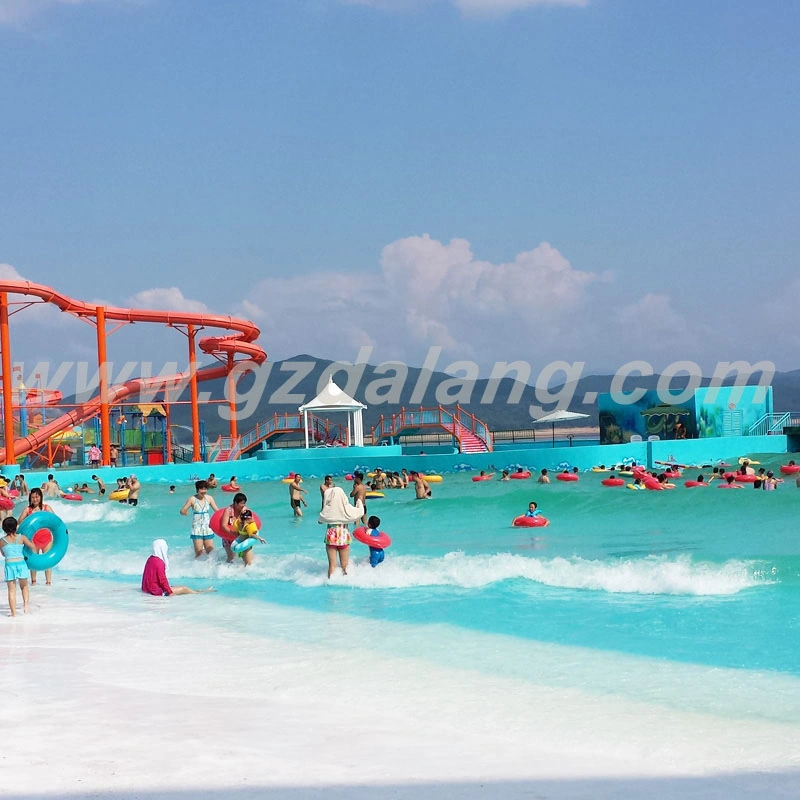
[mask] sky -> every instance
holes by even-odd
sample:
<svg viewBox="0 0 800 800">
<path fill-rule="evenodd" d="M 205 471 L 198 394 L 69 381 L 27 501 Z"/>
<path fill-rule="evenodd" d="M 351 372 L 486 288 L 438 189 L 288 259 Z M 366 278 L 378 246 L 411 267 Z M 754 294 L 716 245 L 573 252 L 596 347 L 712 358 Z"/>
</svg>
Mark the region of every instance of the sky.
<svg viewBox="0 0 800 800">
<path fill-rule="evenodd" d="M 47 284 L 76 298 L 127 307 L 201 310 L 250 318 L 262 328 L 261 343 L 273 361 L 300 353 L 352 361 L 361 347 L 372 347 L 371 363 L 395 359 L 420 367 L 431 345 L 443 347 L 439 367 L 462 358 L 476 362 L 485 376 L 497 361 L 527 360 L 535 372 L 554 360 L 582 361 L 589 372 L 611 372 L 632 359 L 648 361 L 658 370 L 678 360 L 696 361 L 708 373 L 718 361 L 767 359 L 783 370 L 799 368 L 800 186 L 799 3 L 746 0 L 231 0 L 0 0 L 0 277 Z M 14 360 L 92 359 L 96 342 L 91 327 L 47 309 L 31 308 L 11 317 Z M 118 330 L 109 346 L 114 360 L 185 358 L 185 340 L 172 330 L 137 327 Z"/>
</svg>

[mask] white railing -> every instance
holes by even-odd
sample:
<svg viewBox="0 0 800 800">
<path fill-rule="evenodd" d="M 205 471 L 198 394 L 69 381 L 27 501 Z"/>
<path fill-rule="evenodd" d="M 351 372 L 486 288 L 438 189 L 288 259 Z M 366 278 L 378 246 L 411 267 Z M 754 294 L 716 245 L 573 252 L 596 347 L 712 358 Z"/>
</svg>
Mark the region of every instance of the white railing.
<svg viewBox="0 0 800 800">
<path fill-rule="evenodd" d="M 781 412 L 777 413 L 769 413 L 764 415 L 755 423 L 748 428 L 746 435 L 753 436 L 758 436 L 774 434 L 782 434 L 784 427 L 795 425 L 800 425 L 800 412 Z"/>
</svg>

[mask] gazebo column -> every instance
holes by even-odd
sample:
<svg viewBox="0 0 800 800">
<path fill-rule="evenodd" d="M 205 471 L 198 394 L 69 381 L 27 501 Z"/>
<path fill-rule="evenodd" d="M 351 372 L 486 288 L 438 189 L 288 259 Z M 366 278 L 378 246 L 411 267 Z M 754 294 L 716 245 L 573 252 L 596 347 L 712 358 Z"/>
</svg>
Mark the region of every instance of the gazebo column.
<svg viewBox="0 0 800 800">
<path fill-rule="evenodd" d="M 304 429 L 305 437 L 305 449 L 309 449 L 309 440 L 308 421 L 308 417 L 307 412 L 305 409 L 303 412 Z"/>
</svg>

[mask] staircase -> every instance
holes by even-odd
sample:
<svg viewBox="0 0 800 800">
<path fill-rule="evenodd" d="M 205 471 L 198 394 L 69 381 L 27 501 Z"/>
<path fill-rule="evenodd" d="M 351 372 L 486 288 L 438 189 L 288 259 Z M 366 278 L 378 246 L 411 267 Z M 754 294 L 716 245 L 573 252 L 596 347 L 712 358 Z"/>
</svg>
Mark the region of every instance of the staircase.
<svg viewBox="0 0 800 800">
<path fill-rule="evenodd" d="M 461 453 L 482 453 L 489 452 L 488 446 L 480 437 L 464 428 L 463 426 L 457 425 L 454 430 L 455 438 L 459 441 Z"/>
</svg>

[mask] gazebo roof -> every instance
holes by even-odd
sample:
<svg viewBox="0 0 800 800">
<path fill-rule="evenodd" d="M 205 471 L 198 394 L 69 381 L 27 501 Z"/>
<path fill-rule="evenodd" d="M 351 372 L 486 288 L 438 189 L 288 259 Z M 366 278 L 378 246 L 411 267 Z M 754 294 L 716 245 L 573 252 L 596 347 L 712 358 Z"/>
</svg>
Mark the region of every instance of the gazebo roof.
<svg viewBox="0 0 800 800">
<path fill-rule="evenodd" d="M 367 406 L 346 394 L 338 385 L 334 383 L 330 375 L 328 384 L 313 400 L 300 406 L 298 411 L 335 411 L 362 410 L 367 408 Z"/>
</svg>

